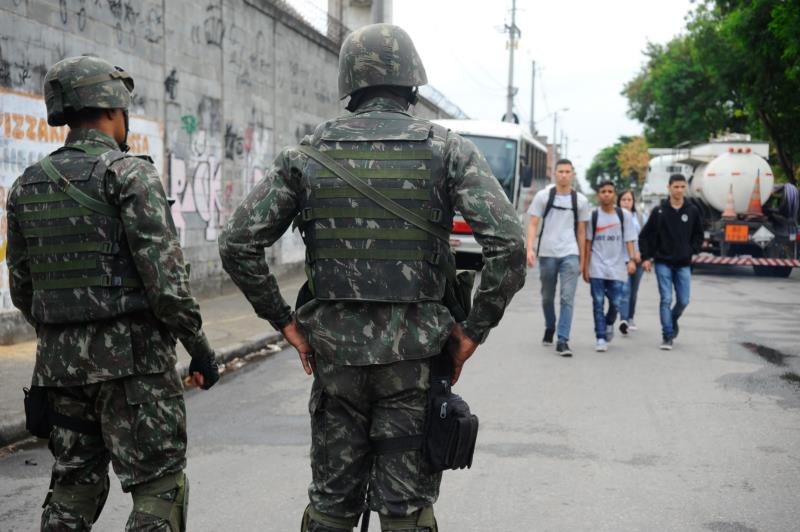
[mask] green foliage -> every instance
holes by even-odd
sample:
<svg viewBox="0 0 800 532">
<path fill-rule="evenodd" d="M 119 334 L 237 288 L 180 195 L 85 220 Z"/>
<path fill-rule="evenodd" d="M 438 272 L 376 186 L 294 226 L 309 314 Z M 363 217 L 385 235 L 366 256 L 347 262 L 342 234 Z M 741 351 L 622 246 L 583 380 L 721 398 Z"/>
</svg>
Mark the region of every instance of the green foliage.
<svg viewBox="0 0 800 532">
<path fill-rule="evenodd" d="M 632 137 L 625 136 L 621 136 L 615 144 L 603 148 L 593 159 L 586 173 L 586 178 L 592 189 L 596 191 L 599 183 L 606 180 L 612 180 L 617 188 L 628 188 L 629 182 L 629 178 L 621 175 L 618 159 L 622 147 L 630 141 Z"/>
<path fill-rule="evenodd" d="M 649 44 L 644 52 L 647 60 L 640 73 L 625 85 L 623 92 L 629 103 L 629 116 L 643 123 L 648 143 L 655 146 L 673 146 L 682 142 L 701 142 L 725 130 L 749 133 L 755 137 L 768 139 L 774 151 L 771 160 L 789 180 L 796 181 L 800 151 L 800 55 L 800 2 L 769 0 L 707 0 L 692 11 L 686 34 L 677 37 L 665 45 Z"/>
</svg>

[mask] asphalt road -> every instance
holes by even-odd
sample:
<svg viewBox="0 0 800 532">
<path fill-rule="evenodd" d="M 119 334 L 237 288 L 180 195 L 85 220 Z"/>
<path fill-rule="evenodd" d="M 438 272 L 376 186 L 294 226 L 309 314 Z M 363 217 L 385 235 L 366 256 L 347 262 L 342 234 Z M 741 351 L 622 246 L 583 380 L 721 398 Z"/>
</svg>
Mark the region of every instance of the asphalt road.
<svg viewBox="0 0 800 532">
<path fill-rule="evenodd" d="M 681 323 L 681 333 L 672 352 L 660 352 L 655 277 L 646 274 L 641 289 L 636 331 L 627 338 L 615 337 L 607 353 L 594 353 L 589 291 L 584 282 L 579 286 L 571 344 L 576 353 L 573 359 L 561 359 L 539 344 L 543 329 L 535 270 L 500 326 L 467 364 L 457 389 L 482 419 L 474 468 L 446 474 L 436 511 L 441 531 L 710 531 L 714 532 L 797 531 L 800 521 L 800 271 L 788 279 L 755 278 L 748 270 L 725 272 L 698 271 L 693 280 L 692 301 Z M 307 398 L 311 380 L 303 374 L 295 354 L 287 350 L 234 371 L 210 392 L 191 391 L 187 396 L 190 429 L 189 476 L 191 483 L 189 531 L 296 531 L 307 499 L 309 430 Z M 44 445 L 34 445 L 0 456 L 0 531 L 36 530 L 52 461 Z M 94 530 L 122 530 L 130 505 L 129 499 L 112 480 L 112 495 Z"/>
</svg>

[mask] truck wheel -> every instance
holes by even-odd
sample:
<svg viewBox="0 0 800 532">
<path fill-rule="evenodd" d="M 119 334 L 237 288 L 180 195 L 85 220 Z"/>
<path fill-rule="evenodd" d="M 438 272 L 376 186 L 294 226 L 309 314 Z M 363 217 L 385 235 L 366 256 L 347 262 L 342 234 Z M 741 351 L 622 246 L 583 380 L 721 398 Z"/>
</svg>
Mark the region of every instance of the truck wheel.
<svg viewBox="0 0 800 532">
<path fill-rule="evenodd" d="M 766 277 L 787 278 L 791 275 L 793 267 L 779 266 L 753 266 L 754 272 L 756 276 Z"/>
</svg>

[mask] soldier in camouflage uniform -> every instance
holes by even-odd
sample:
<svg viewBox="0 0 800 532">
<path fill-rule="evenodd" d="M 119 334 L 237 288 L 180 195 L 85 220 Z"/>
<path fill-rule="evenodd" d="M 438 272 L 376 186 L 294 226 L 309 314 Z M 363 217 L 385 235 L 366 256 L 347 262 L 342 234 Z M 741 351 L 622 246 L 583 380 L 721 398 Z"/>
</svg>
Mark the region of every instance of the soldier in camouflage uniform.
<svg viewBox="0 0 800 532">
<path fill-rule="evenodd" d="M 133 508 L 125 530 L 178 532 L 185 530 L 188 484 L 185 476 L 186 424 L 182 384 L 176 369 L 175 341 L 179 338 L 191 356 L 190 372 L 195 383 L 207 389 L 219 379 L 215 356 L 203 332 L 197 303 L 190 293 L 187 271 L 159 174 L 149 158 L 127 155 L 126 138 L 133 80 L 127 73 L 97 57 L 81 56 L 58 61 L 46 74 L 44 85 L 49 125 L 71 127 L 64 146 L 27 170 L 11 187 L 8 200 L 8 262 L 12 300 L 37 331 L 38 345 L 32 386 L 45 388 L 55 423 L 48 443 L 55 458 L 50 491 L 45 501 L 41 529 L 49 531 L 89 531 L 98 517 L 109 491 L 108 465 L 110 460 L 125 492 L 132 492 Z"/>
<path fill-rule="evenodd" d="M 298 350 L 305 372 L 315 376 L 309 405 L 312 431 L 310 500 L 301 525 L 303 532 L 339 532 L 352 529 L 367 506 L 379 514 L 383 531 L 437 531 L 432 507 L 438 496 L 441 474 L 430 474 L 423 465 L 420 449 L 381 454 L 371 453 L 371 442 L 423 433 L 431 361 L 446 345 L 455 365 L 454 383 L 464 363 L 500 319 L 513 294 L 524 285 L 525 247 L 519 220 L 483 157 L 472 143 L 443 128 L 408 114 L 409 105 L 416 101 L 416 87 L 427 83 L 424 67 L 408 35 L 398 26 L 375 24 L 355 31 L 344 42 L 340 54 L 339 85 L 341 97 L 351 96 L 347 108 L 354 113 L 321 124 L 295 148 L 283 149 L 269 172 L 234 213 L 219 240 L 223 265 L 260 315 L 271 323 Z M 446 281 L 441 260 L 453 265 L 449 246 L 369 200 L 303 152 L 306 146 L 318 149 L 397 202 L 450 232 L 454 208 L 464 215 L 484 250 L 485 264 L 472 311 L 463 323 L 456 323 L 442 301 Z M 314 297 L 293 312 L 283 299 L 265 261 L 264 250 L 278 240 L 294 220 L 300 226 L 307 249 L 308 288 Z"/>
</svg>

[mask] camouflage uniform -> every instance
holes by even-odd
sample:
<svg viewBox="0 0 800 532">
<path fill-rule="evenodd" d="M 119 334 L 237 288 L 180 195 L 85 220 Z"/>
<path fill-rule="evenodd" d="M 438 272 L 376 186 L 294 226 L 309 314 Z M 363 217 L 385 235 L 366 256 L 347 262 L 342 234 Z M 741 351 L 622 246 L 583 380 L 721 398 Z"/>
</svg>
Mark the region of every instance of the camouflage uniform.
<svg viewBox="0 0 800 532">
<path fill-rule="evenodd" d="M 434 257 L 452 260 L 446 243 L 435 240 L 357 193 L 296 148 L 286 148 L 277 157 L 267 176 L 254 188 L 233 215 L 219 239 L 223 265 L 259 314 L 279 330 L 294 319 L 268 268 L 263 249 L 275 243 L 297 216 L 307 247 L 307 271 L 314 298 L 297 309 L 296 319 L 315 353 L 315 377 L 309 404 L 312 431 L 310 503 L 304 518 L 303 531 L 318 532 L 351 530 L 367 506 L 380 514 L 383 530 L 404 531 L 436 530 L 432 507 L 438 496 L 441 475 L 426 472 L 419 449 L 373 456 L 370 441 L 419 434 L 423 431 L 431 358 L 441 352 L 455 321 L 441 301 L 445 278 Z M 485 264 L 472 311 L 461 326 L 474 341 L 481 341 L 500 320 L 509 301 L 524 283 L 524 241 L 518 217 L 481 154 L 469 140 L 406 113 L 407 106 L 389 97 L 375 97 L 362 102 L 354 114 L 320 124 L 301 144 L 319 149 L 407 208 L 436 215 L 430 218 L 449 230 L 455 209 L 465 217 L 485 251 Z M 411 86 L 425 83 L 424 72 L 407 34 L 395 26 L 373 24 L 350 35 L 339 58 L 347 96 L 355 88 L 379 85 Z M 387 56 L 375 57 L 368 51 L 387 43 L 386 49 L 399 51 L 400 64 L 376 74 L 368 59 L 385 65 Z M 361 60 L 345 53 L 349 46 L 361 47 Z"/>
<path fill-rule="evenodd" d="M 38 342 L 32 386 L 47 387 L 51 409 L 61 415 L 99 424 L 100 434 L 82 433 L 58 424 L 52 429 L 49 445 L 55 458 L 50 492 L 44 506 L 41 530 L 90 530 L 108 493 L 108 463 L 112 464 L 125 492 L 133 492 L 134 506 L 126 529 L 176 531 L 185 527 L 183 512 L 188 487 L 185 480 L 186 422 L 182 383 L 176 369 L 175 338 L 180 339 L 194 359 L 214 366 L 214 355 L 202 330 L 198 305 L 191 295 L 183 257 L 160 178 L 151 161 L 123 154 L 115 140 L 96 129 L 71 129 L 64 147 L 30 168 L 13 184 L 8 197 L 8 261 L 12 301 L 36 329 Z M 63 60 L 52 68 L 47 78 L 58 79 L 59 71 L 79 81 L 114 68 L 99 59 L 82 57 Z M 100 215 L 77 205 L 61 186 L 52 182 L 42 166 L 48 162 L 78 190 L 117 212 L 117 217 Z M 92 86 L 84 85 L 77 97 L 103 108 L 125 108 L 110 82 Z M 70 100 L 54 104 L 52 89 L 46 90 L 50 125 L 64 124 L 63 109 Z M 92 268 L 107 268 L 102 287 L 92 279 Z M 95 250 L 97 237 L 110 241 L 102 251 Z M 126 278 L 114 277 L 115 269 L 122 269 Z"/>
</svg>

